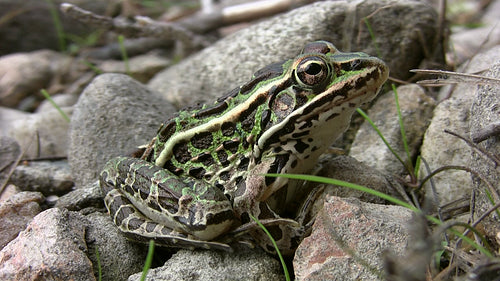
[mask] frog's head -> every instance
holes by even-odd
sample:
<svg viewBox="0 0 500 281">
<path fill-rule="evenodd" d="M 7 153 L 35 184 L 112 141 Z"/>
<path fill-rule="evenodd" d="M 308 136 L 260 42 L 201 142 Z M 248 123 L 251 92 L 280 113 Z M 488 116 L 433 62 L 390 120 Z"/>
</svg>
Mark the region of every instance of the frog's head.
<svg viewBox="0 0 500 281">
<path fill-rule="evenodd" d="M 388 77 L 389 70 L 385 63 L 379 59 L 360 52 L 352 53 L 343 53 L 337 50 L 331 43 L 324 41 L 316 41 L 306 45 L 300 54 L 294 59 L 288 61 L 283 64 L 283 75 L 274 82 L 274 87 L 269 89 L 268 100 L 270 112 L 260 125 L 266 128 L 258 141 L 259 148 L 265 150 L 275 145 L 275 150 L 288 149 L 294 154 L 301 154 L 308 155 L 316 150 L 323 151 L 349 126 L 351 116 L 357 107 L 372 100 Z M 287 147 L 282 146 L 286 143 Z"/>
</svg>

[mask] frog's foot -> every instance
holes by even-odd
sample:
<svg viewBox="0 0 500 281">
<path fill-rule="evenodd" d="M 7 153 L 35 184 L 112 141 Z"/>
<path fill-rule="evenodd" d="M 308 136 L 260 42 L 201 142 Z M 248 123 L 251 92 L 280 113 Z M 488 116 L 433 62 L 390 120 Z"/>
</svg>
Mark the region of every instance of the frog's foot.
<svg viewBox="0 0 500 281">
<path fill-rule="evenodd" d="M 232 248 L 226 244 L 213 241 L 206 241 L 194 239 L 188 235 L 174 230 L 168 227 L 155 222 L 141 214 L 137 208 L 121 193 L 117 190 L 111 190 L 105 197 L 105 203 L 114 222 L 127 237 L 133 240 L 147 243 L 153 239 L 158 245 L 162 246 L 189 249 L 215 249 L 227 251 L 232 251 Z"/>
</svg>

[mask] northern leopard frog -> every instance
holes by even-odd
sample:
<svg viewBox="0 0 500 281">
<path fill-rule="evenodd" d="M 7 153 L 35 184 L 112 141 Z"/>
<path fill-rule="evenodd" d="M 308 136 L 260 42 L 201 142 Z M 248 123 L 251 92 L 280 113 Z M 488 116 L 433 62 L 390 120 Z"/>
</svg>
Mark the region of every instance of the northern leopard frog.
<svg viewBox="0 0 500 281">
<path fill-rule="evenodd" d="M 330 42 L 318 41 L 307 44 L 299 55 L 283 62 L 272 64 L 257 71 L 249 82 L 235 89 L 211 104 L 181 111 L 164 123 L 152 141 L 136 157 L 119 157 L 109 161 L 100 175 L 100 184 L 105 194 L 105 203 L 116 225 L 132 239 L 143 241 L 154 239 L 160 244 L 173 247 L 230 249 L 229 244 L 238 239 L 238 233 L 246 232 L 267 251 L 274 252 L 268 240 L 260 230 L 252 226 L 251 215 L 265 222 L 284 253 L 291 253 L 301 240 L 303 233 L 303 223 L 282 216 L 296 210 L 287 210 L 292 201 L 302 198 L 293 198 L 294 190 L 301 187 L 296 182 L 283 178 L 263 177 L 264 173 L 305 173 L 311 170 L 318 158 L 349 125 L 352 113 L 362 104 L 372 100 L 388 76 L 388 67 L 380 60 L 362 53 L 341 53 Z"/>
</svg>

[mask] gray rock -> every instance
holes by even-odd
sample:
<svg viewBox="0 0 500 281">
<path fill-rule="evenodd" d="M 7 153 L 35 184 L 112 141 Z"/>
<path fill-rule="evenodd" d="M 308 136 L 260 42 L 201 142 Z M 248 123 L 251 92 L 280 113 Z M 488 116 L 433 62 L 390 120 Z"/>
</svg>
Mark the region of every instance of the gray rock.
<svg viewBox="0 0 500 281">
<path fill-rule="evenodd" d="M 102 276 L 102 280 L 116 281 L 125 280 L 132 274 L 136 272 L 141 271 L 146 259 L 147 250 L 147 246 L 129 241 L 124 236 L 113 223 L 108 215 L 100 213 L 93 213 L 85 216 L 89 223 L 86 235 L 88 250 L 88 255 L 93 264 L 94 275 L 98 276 L 97 258 L 95 253 L 97 248 L 99 255 L 99 261 L 101 266 Z"/>
<path fill-rule="evenodd" d="M 21 100 L 31 94 L 38 94 L 41 89 L 49 87 L 51 80 L 56 73 L 61 70 L 62 66 L 69 63 L 70 57 L 53 51 L 43 50 L 30 53 L 18 53 L 0 57 L 0 77 L 3 77 L 0 81 L 0 104 L 11 107 L 18 105 Z"/>
<path fill-rule="evenodd" d="M 114 73 L 121 73 L 130 75 L 133 78 L 143 83 L 145 83 L 151 79 L 154 75 L 165 68 L 170 64 L 170 60 L 160 56 L 151 54 L 144 54 L 146 55 L 141 55 L 130 58 L 128 63 L 129 67 L 129 71 L 127 72 L 126 66 L 124 61 L 110 60 L 104 61 L 98 65 L 98 68 L 107 73 L 113 72 Z"/>
<path fill-rule="evenodd" d="M 16 161 L 19 157 L 21 153 L 20 147 L 18 143 L 12 138 L 4 136 L 0 136 L 0 163 L 3 163 L 2 166 L 5 165 L 6 166 L 2 167 L 4 173 L 0 173 L 0 187 L 6 182 L 8 178 L 8 174 L 15 168 Z"/>
<path fill-rule="evenodd" d="M 38 214 L 31 222 L 24 231 L 20 232 L 17 238 L 13 240 L 0 251 L 0 280 L 69 280 L 82 281 L 95 280 L 92 269 L 92 264 L 85 254 L 88 250 L 85 242 L 86 228 L 86 221 L 84 217 L 74 212 L 53 208 Z"/>
<path fill-rule="evenodd" d="M 316 175 L 361 185 L 374 190 L 399 198 L 401 198 L 400 191 L 404 190 L 400 183 L 390 176 L 384 174 L 378 170 L 360 162 L 354 158 L 349 156 L 336 156 L 323 159 L 320 164 L 321 168 Z M 353 197 L 365 202 L 382 204 L 387 202 L 378 196 L 371 195 L 364 192 L 344 187 L 327 185 L 323 194 L 340 197 Z M 318 202 L 323 208 L 323 200 L 318 200 Z"/>
<path fill-rule="evenodd" d="M 359 200 L 351 198 L 347 199 L 336 197 L 327 197 L 323 209 L 316 218 L 311 235 L 305 238 L 297 250 L 293 261 L 296 280 L 383 280 L 370 270 L 370 266 L 379 272 L 383 272 L 382 261 L 382 252 L 389 248 L 394 253 L 401 256 L 408 244 L 408 231 L 406 225 L 411 217 L 411 211 L 402 207 L 381 205 L 360 202 Z M 369 266 L 362 264 L 361 260 L 367 262 Z"/>
<path fill-rule="evenodd" d="M 56 208 L 65 208 L 69 210 L 74 211 L 81 210 L 87 208 L 102 209 L 104 208 L 103 195 L 99 185 L 98 181 L 95 182 L 83 187 L 74 190 L 60 197 L 57 201 L 55 205 Z"/>
<path fill-rule="evenodd" d="M 270 280 L 284 280 L 283 270 L 278 261 L 261 251 L 248 251 L 229 253 L 218 251 L 209 251 L 199 250 L 195 251 L 181 250 L 175 254 L 166 262 L 164 266 L 150 270 L 148 273 L 146 280 L 164 281 L 185 280 L 219 280 L 223 281 L 250 280 L 257 280 L 261 281 Z M 138 273 L 131 276 L 128 280 L 131 281 L 139 280 L 142 273 Z"/>
<path fill-rule="evenodd" d="M 0 107 L 0 136 L 8 136 L 15 139 L 20 145 L 22 150 L 25 151 L 24 158 L 53 157 L 67 156 L 68 138 L 68 132 L 69 124 L 61 115 L 58 111 L 54 110 L 31 114 L 20 111 L 9 109 L 4 107 Z M 69 116 L 71 116 L 72 108 L 61 108 Z"/>
<path fill-rule="evenodd" d="M 450 43 L 453 47 L 447 55 L 447 61 L 454 65 L 458 65 L 462 64 L 469 59 L 474 54 L 482 50 L 487 50 L 499 44 L 500 44 L 500 27 L 496 23 L 494 24 L 472 29 L 467 29 L 452 33 L 449 39 Z M 498 16 L 496 20 L 498 22 Z M 500 6 L 500 4 L 496 5 Z"/>
<path fill-rule="evenodd" d="M 488 187 L 485 182 L 474 176 L 473 184 L 476 191 L 475 211 L 474 216 L 476 218 L 480 217 L 488 210 L 493 207 L 491 200 L 491 196 L 496 204 L 500 199 L 500 173 L 498 169 L 498 164 L 477 151 L 473 151 L 472 155 L 471 168 L 479 173 L 490 183 L 492 188 Z M 471 109 L 469 125 L 470 131 L 472 136 L 483 130 L 493 124 L 500 127 L 500 116 L 499 112 L 500 96 L 500 89 L 499 85 L 488 84 L 478 86 L 474 98 Z M 498 217 L 494 215 L 488 215 L 482 222 L 487 236 L 498 241 L 498 234 L 500 231 L 500 225 L 498 221 Z M 491 155 L 500 155 L 500 145 L 498 133 L 478 144 L 479 147 Z M 494 65 L 483 75 L 489 77 L 500 78 L 500 57 L 494 61 Z M 500 48 L 496 48 L 497 52 L 500 52 Z"/>
<path fill-rule="evenodd" d="M 413 159 L 418 151 L 425 131 L 430 122 L 435 104 L 434 100 L 426 95 L 421 87 L 415 85 L 398 86 L 399 103 L 411 158 Z M 391 175 L 400 175 L 406 172 L 404 167 L 391 152 L 372 127 L 368 122 L 364 122 L 358 131 L 355 139 L 351 147 L 349 155 L 369 166 Z M 367 113 L 377 126 L 393 149 L 405 163 L 409 160 L 405 152 L 398 117 L 394 95 L 392 91 L 381 96 Z"/>
<path fill-rule="evenodd" d="M 423 47 L 422 42 L 433 43 L 437 15 L 431 7 L 416 1 L 385 1 L 371 0 L 362 2 L 328 1 L 315 3 L 266 20 L 230 35 L 207 48 L 158 74 L 150 81 L 149 86 L 165 95 L 167 99 L 178 107 L 182 107 L 197 102 L 211 101 L 251 78 L 252 74 L 260 68 L 272 63 L 291 58 L 298 54 L 306 42 L 323 39 L 333 42 L 339 50 L 346 52 L 361 51 L 377 56 L 376 49 L 365 25 L 361 24 L 363 18 L 376 11 L 369 19 L 376 37 L 376 42 L 381 53 L 380 57 L 388 63 L 391 69 L 391 76 L 402 78 L 408 77 L 408 70 L 417 67 L 424 56 L 424 49 L 432 50 L 432 46 Z M 422 37 L 415 36 L 416 29 Z"/>
<path fill-rule="evenodd" d="M 12 175 L 10 181 L 25 191 L 38 191 L 46 195 L 56 194 L 57 195 L 63 194 L 71 190 L 74 184 L 73 183 L 72 176 L 67 161 L 33 161 L 26 165 L 21 165 L 17 166 Z"/>
<path fill-rule="evenodd" d="M 451 94 L 450 98 L 443 101 L 435 108 L 433 117 L 430 125 L 425 134 L 421 150 L 421 155 L 428 163 L 431 171 L 444 166 L 449 165 L 470 166 L 471 155 L 473 151 L 466 143 L 451 135 L 444 133 L 445 128 L 446 129 L 464 136 L 469 136 L 469 129 L 470 111 L 474 97 L 471 93 L 476 91 L 477 85 L 471 83 L 469 84 L 462 83 L 457 85 Z M 436 202 L 442 205 L 464 198 L 468 199 L 473 185 L 469 174 L 463 171 L 453 170 L 449 170 L 438 174 L 433 177 L 435 183 L 437 196 Z M 491 67 L 492 63 L 500 59 L 500 47 L 496 47 L 474 57 L 463 72 L 468 73 L 474 73 Z M 433 194 L 430 184 L 426 184 L 426 194 Z M 422 177 L 426 176 L 428 172 L 424 170 L 422 165 L 420 175 Z M 449 92 L 449 88 L 445 88 L 441 92 Z"/>
<path fill-rule="evenodd" d="M 155 134 L 161 123 L 165 121 L 169 115 L 174 113 L 175 109 L 156 94 L 129 77 L 121 74 L 104 74 L 95 78 L 82 94 L 75 108 L 72 118 L 70 134 L 70 151 L 68 157 L 77 188 L 96 181 L 101 169 L 106 162 L 113 157 L 127 154 L 135 150 L 138 146 L 149 142 Z"/>
<path fill-rule="evenodd" d="M 32 220 L 34 216 L 41 212 L 41 209 L 39 203 L 43 202 L 44 196 L 38 192 L 21 192 L 11 196 L 7 200 L 0 202 L 0 225 L 2 226 L 0 229 L 0 249 L 1 249 L 17 236 L 19 232 L 25 229 L 27 224 Z"/>
</svg>

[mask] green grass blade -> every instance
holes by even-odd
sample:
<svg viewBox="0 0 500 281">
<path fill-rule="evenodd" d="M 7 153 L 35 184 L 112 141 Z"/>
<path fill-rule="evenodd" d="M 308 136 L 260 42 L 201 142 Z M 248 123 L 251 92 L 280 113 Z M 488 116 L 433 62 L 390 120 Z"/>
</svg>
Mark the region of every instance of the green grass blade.
<svg viewBox="0 0 500 281">
<path fill-rule="evenodd" d="M 86 60 L 83 60 L 83 63 L 87 66 L 97 74 L 98 74 L 98 75 L 103 73 L 103 71 L 90 62 Z"/>
<path fill-rule="evenodd" d="M 151 266 L 153 258 L 154 251 L 154 247 L 155 245 L 154 240 L 150 240 L 148 250 L 147 256 L 143 270 L 140 280 L 143 281 L 145 281 L 147 276 L 147 274 Z"/>
<path fill-rule="evenodd" d="M 289 274 L 286 264 L 282 256 L 276 243 L 274 239 L 267 229 L 258 219 L 251 215 L 250 216 L 257 224 L 266 234 L 270 239 L 272 243 L 275 248 L 281 262 L 284 272 L 286 280 L 289 281 L 291 280 Z"/>
<path fill-rule="evenodd" d="M 129 61 L 128 57 L 124 43 L 124 37 L 123 35 L 119 35 L 118 38 L 122 58 L 125 64 L 125 67 L 127 75 L 131 76 L 130 73 Z"/>
<path fill-rule="evenodd" d="M 412 174 L 413 174 L 414 170 L 411 159 L 412 159 L 410 153 L 404 126 L 403 119 L 399 102 L 398 94 L 396 86 L 393 84 L 391 84 L 394 93 L 397 112 L 398 114 L 398 118 L 400 129 L 401 134 L 405 152 L 406 152 L 407 156 L 407 162 L 408 172 Z"/>
<path fill-rule="evenodd" d="M 70 119 L 66 114 L 54 101 L 50 96 L 46 90 L 44 89 L 42 89 L 41 92 L 44 97 L 51 103 L 53 107 L 57 109 L 63 118 L 69 123 L 70 121 Z"/>
<path fill-rule="evenodd" d="M 102 269 L 100 261 L 100 257 L 97 245 L 96 245 L 95 249 L 95 253 L 97 262 L 98 272 L 98 281 L 101 281 L 102 279 Z"/>
<path fill-rule="evenodd" d="M 369 33 L 371 37 L 373 43 L 376 50 L 377 55 L 378 57 L 382 57 L 380 50 L 376 41 L 376 37 L 374 33 L 370 23 L 367 17 L 363 18 L 363 20 L 367 28 Z"/>
<path fill-rule="evenodd" d="M 393 203 L 409 209 L 414 212 L 418 214 L 422 213 L 421 210 L 403 201 L 378 191 L 359 185 L 339 180 L 333 179 L 317 176 L 310 175 L 292 174 L 265 174 L 265 176 L 270 177 L 282 177 L 291 179 L 304 180 L 326 184 L 342 186 L 357 190 L 371 194 L 379 197 Z M 465 236 L 457 230 L 450 228 L 449 230 L 454 234 L 461 238 L 470 245 L 489 257 L 493 257 L 492 253 L 482 246 L 476 243 L 471 239 Z M 442 225 L 443 223 L 438 219 L 432 216 L 426 215 L 426 218 L 433 223 L 437 225 Z"/>
<path fill-rule="evenodd" d="M 65 36 L 62 24 L 57 9 L 56 9 L 52 0 L 45 0 L 49 6 L 49 10 L 55 27 L 58 38 L 58 43 L 60 51 L 66 51 L 67 49 Z"/>
</svg>

